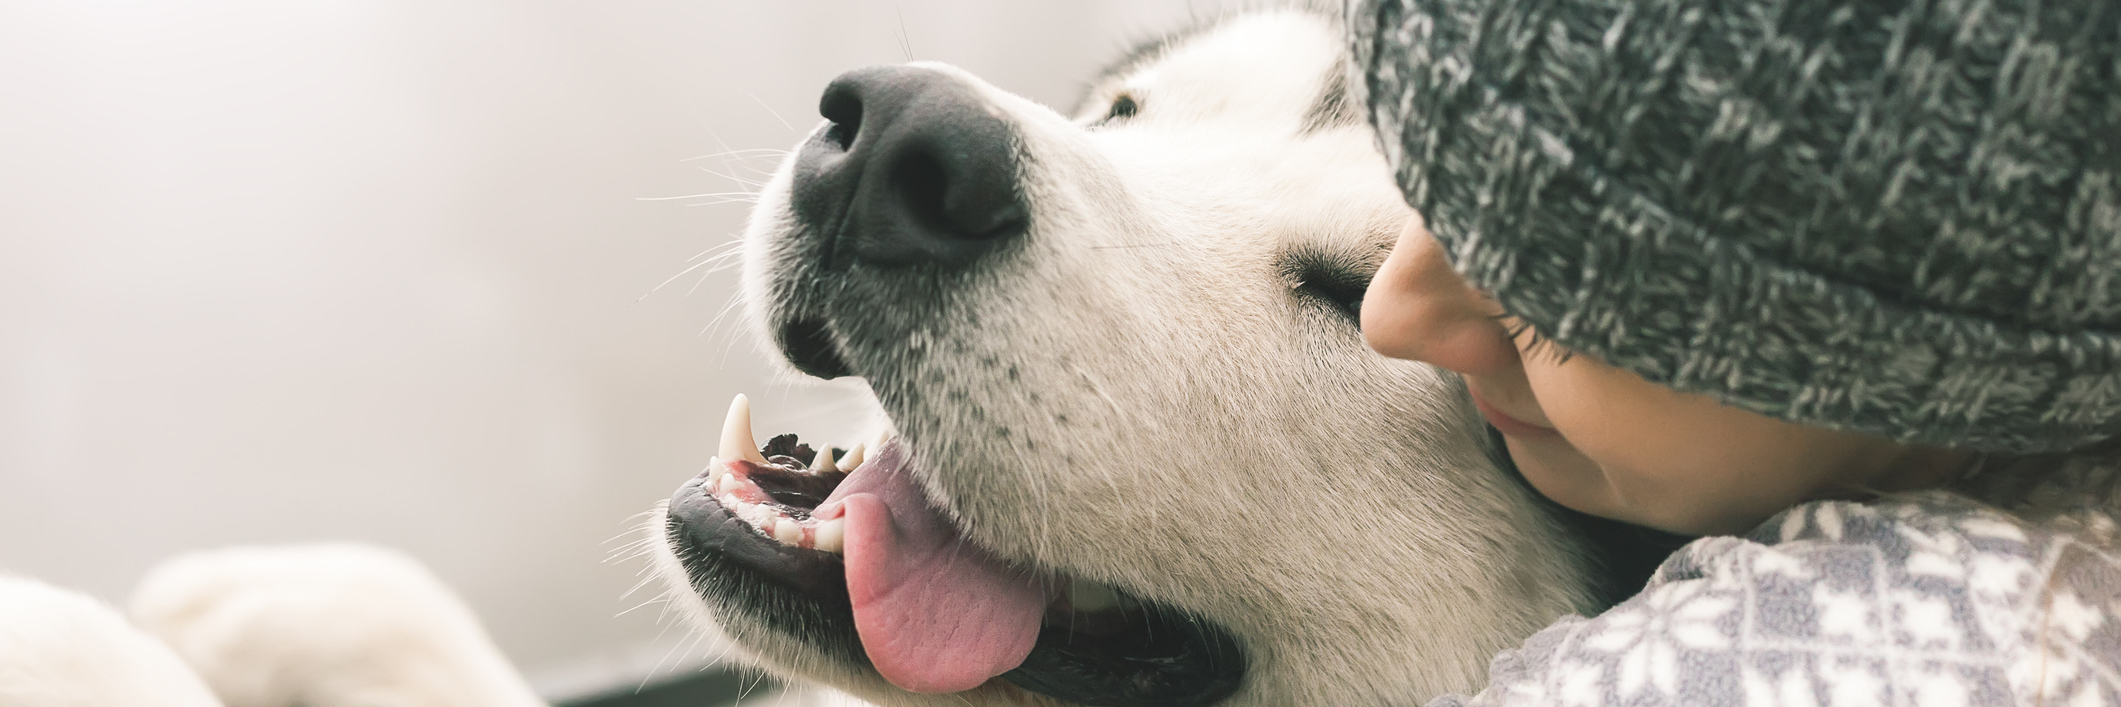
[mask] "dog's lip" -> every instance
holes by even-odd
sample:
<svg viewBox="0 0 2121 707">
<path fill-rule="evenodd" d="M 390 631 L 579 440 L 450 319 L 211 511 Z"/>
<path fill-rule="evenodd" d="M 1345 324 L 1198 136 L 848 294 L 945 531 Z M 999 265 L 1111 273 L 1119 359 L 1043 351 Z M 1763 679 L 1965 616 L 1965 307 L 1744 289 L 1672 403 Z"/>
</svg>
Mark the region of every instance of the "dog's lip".
<svg viewBox="0 0 2121 707">
<path fill-rule="evenodd" d="M 774 328 L 774 339 L 784 359 L 802 373 L 825 380 L 854 375 L 854 372 L 833 340 L 827 321 L 821 317 L 788 317 Z"/>
<path fill-rule="evenodd" d="M 707 552 L 717 553 L 765 578 L 813 599 L 835 599 L 840 605 L 846 602 L 842 558 L 837 554 L 780 543 L 757 532 L 715 498 L 713 490 L 706 486 L 716 478 L 715 470 L 711 469 L 682 485 L 673 496 L 668 509 L 669 531 L 692 554 Z"/>
</svg>

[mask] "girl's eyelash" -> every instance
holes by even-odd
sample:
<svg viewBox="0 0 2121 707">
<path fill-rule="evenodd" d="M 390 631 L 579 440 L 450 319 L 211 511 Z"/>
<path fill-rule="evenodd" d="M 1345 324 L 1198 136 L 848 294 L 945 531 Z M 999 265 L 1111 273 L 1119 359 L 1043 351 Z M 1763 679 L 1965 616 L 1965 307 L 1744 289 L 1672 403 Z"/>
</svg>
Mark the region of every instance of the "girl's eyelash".
<svg viewBox="0 0 2121 707">
<path fill-rule="evenodd" d="M 1505 336 L 1514 342 L 1522 335 L 1529 335 L 1529 340 L 1525 346 L 1525 352 L 1532 355 L 1549 357 L 1555 365 L 1565 363 L 1573 357 L 1575 352 L 1554 342 L 1543 335 L 1524 320 L 1519 319 L 1504 325 Z M 1502 320 L 1510 315 L 1496 315 L 1495 319 Z"/>
</svg>

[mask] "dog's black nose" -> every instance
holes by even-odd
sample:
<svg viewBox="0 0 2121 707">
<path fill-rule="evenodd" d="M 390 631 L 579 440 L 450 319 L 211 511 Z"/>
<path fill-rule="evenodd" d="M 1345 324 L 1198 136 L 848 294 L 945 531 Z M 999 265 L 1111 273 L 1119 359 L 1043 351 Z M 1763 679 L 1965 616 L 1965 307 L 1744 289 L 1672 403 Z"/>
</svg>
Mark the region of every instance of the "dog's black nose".
<svg viewBox="0 0 2121 707">
<path fill-rule="evenodd" d="M 796 217 L 820 237 L 834 240 L 834 262 L 845 256 L 878 266 L 893 267 L 917 264 L 962 265 L 1027 229 L 1029 212 L 1019 191 L 1017 147 L 1012 127 L 970 85 L 940 70 L 894 65 L 857 70 L 837 77 L 824 91 L 819 110 L 833 125 L 804 147 L 796 165 L 792 199 Z"/>
</svg>

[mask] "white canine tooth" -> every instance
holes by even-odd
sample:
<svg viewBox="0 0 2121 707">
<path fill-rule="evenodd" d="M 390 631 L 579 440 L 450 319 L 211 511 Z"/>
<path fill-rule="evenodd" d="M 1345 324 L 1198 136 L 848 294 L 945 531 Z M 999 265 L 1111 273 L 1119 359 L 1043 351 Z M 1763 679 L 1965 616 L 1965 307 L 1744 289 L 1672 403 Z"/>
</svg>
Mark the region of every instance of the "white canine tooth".
<svg viewBox="0 0 2121 707">
<path fill-rule="evenodd" d="M 835 465 L 833 457 L 829 447 L 816 451 L 811 471 L 815 473 L 837 472 L 840 468 Z"/>
<path fill-rule="evenodd" d="M 716 493 L 731 493 L 741 486 L 741 483 L 735 474 L 731 474 L 725 473 L 718 479 Z"/>
<path fill-rule="evenodd" d="M 767 461 L 759 451 L 752 430 L 748 399 L 745 395 L 739 394 L 733 399 L 726 417 L 718 456 L 723 459 L 749 461 L 763 466 Z"/>
<path fill-rule="evenodd" d="M 1070 602 L 1075 610 L 1081 612 L 1093 612 L 1113 608 L 1120 603 L 1118 595 L 1107 586 L 1080 579 L 1073 579 L 1070 588 Z"/>
<path fill-rule="evenodd" d="M 841 518 L 825 522 L 818 526 L 815 533 L 814 544 L 815 549 L 826 552 L 839 553 L 843 551 L 845 531 L 845 520 Z"/>
<path fill-rule="evenodd" d="M 773 534 L 776 540 L 784 544 L 793 545 L 798 544 L 802 535 L 802 529 L 794 520 L 782 518 L 777 520 L 773 527 Z"/>
<path fill-rule="evenodd" d="M 857 443 L 846 452 L 837 463 L 837 468 L 851 472 L 863 462 L 865 457 L 865 444 Z"/>
</svg>

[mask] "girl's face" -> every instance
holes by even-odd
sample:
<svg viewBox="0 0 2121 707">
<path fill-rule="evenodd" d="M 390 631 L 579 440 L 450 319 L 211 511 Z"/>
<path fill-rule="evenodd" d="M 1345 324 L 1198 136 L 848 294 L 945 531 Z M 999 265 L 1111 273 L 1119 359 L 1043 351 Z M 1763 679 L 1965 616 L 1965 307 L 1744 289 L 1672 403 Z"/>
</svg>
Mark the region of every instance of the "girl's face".
<svg viewBox="0 0 2121 707">
<path fill-rule="evenodd" d="M 1505 315 L 1491 298 L 1469 286 L 1449 265 L 1439 245 L 1416 216 L 1369 287 L 1360 314 L 1367 343 L 1384 355 L 1427 362 L 1463 374 L 1483 416 L 1504 435 L 1510 456 L 1531 484 L 1554 501 L 1587 513 L 1686 534 L 1742 533 L 1797 502 L 1812 498 L 1933 485 L 1964 459 L 1959 452 L 1896 443 L 1885 438 L 1787 422 L 1721 404 L 1707 397 L 1674 391 L 1583 355 L 1567 355 Z"/>
</svg>

